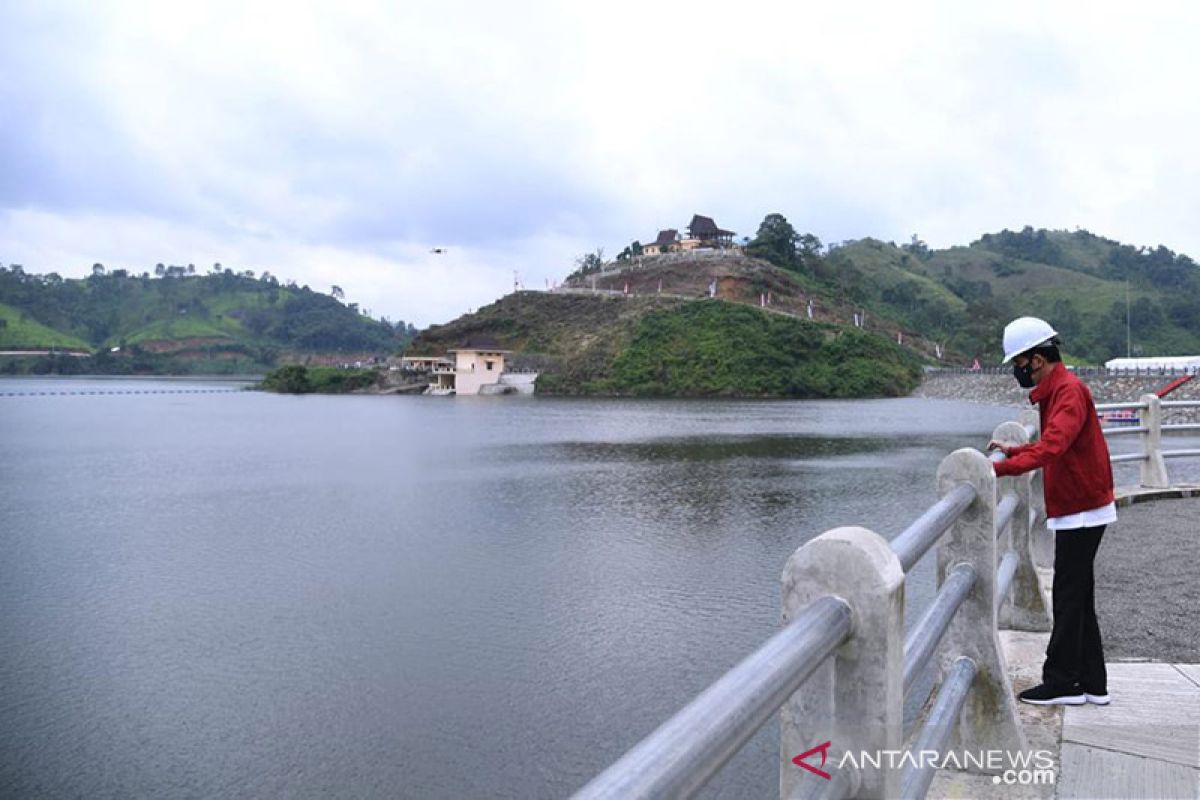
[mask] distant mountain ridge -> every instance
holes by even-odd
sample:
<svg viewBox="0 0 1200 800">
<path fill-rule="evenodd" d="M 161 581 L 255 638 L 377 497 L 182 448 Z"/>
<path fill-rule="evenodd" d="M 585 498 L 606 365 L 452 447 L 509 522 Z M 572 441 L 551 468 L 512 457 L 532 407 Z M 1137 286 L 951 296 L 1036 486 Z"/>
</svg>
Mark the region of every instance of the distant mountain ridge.
<svg viewBox="0 0 1200 800">
<path fill-rule="evenodd" d="M 334 297 L 293 285 L 285 285 L 266 274 L 258 278 L 228 270 L 202 275 L 174 272 L 156 277 L 132 275 L 123 270 L 105 271 L 99 267 L 89 278 L 73 279 L 25 273 L 20 267 L 0 267 L 0 350 L 66 350 L 94 352 L 95 357 L 82 364 L 79 359 L 48 366 L 103 372 L 206 372 L 259 371 L 282 361 L 335 360 L 339 356 L 385 355 L 401 350 L 415 331 L 411 326 L 372 319 Z"/>
<path fill-rule="evenodd" d="M 1200 353 L 1200 266 L 1189 257 L 1164 247 L 1136 248 L 1083 231 L 1051 231 L 1028 228 L 985 235 L 968 246 L 931 251 L 918 241 L 900 246 L 866 238 L 834 248 L 822 259 L 823 278 L 849 301 L 860 303 L 967 357 L 989 360 L 999 351 L 1003 324 L 1020 315 L 1040 316 L 1051 322 L 1061 334 L 1064 350 L 1075 359 L 1094 364 L 1127 354 L 1126 300 L 1128 291 L 1128 343 L 1133 355 L 1180 355 Z"/>
</svg>

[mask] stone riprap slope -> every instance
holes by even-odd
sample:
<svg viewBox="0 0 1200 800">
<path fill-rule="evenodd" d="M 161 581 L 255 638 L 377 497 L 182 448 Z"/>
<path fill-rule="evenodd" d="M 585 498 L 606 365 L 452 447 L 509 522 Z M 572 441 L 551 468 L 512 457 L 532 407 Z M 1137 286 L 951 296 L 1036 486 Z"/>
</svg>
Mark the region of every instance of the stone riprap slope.
<svg viewBox="0 0 1200 800">
<path fill-rule="evenodd" d="M 912 396 L 919 397 L 962 400 L 971 402 L 1022 407 L 1028 406 L 1028 390 L 1022 389 L 1011 375 L 930 372 Z M 1083 376 L 1084 382 L 1089 386 L 1097 403 L 1127 402 L 1136 400 L 1143 394 L 1155 392 L 1173 380 L 1173 376 L 1089 376 Z M 1165 400 L 1200 400 L 1200 378 L 1196 378 L 1171 393 Z M 1167 409 L 1165 416 L 1165 422 L 1200 422 L 1200 409 Z"/>
</svg>

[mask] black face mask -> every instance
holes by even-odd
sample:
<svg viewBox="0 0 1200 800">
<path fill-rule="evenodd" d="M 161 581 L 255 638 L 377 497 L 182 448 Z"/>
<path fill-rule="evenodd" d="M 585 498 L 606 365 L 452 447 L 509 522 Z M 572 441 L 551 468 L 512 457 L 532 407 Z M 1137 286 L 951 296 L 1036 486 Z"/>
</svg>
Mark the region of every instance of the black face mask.
<svg viewBox="0 0 1200 800">
<path fill-rule="evenodd" d="M 1033 388 L 1035 385 L 1032 374 L 1033 370 L 1032 365 L 1028 363 L 1024 366 L 1014 364 L 1013 371 L 1014 376 L 1021 387 L 1026 388 Z"/>
</svg>

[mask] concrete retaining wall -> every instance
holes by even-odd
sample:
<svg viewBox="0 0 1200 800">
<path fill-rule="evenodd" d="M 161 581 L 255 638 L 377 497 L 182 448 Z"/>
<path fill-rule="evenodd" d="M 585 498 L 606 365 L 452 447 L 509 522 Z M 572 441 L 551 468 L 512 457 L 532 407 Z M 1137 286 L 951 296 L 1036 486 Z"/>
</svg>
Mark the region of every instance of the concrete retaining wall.
<svg viewBox="0 0 1200 800">
<path fill-rule="evenodd" d="M 1028 390 L 1022 389 L 1011 375 L 989 375 L 958 373 L 935 373 L 928 374 L 912 396 L 940 399 L 950 399 L 982 403 L 1028 407 Z M 1171 381 L 1172 377 L 1152 376 L 1086 376 L 1082 379 L 1090 388 L 1096 403 L 1129 402 L 1136 401 L 1142 394 L 1153 393 Z M 1168 423 L 1187 422 L 1200 422 L 1200 409 L 1169 409 L 1164 409 L 1164 421 Z M 1165 400 L 1200 400 L 1200 378 L 1196 378 L 1170 394 Z"/>
</svg>

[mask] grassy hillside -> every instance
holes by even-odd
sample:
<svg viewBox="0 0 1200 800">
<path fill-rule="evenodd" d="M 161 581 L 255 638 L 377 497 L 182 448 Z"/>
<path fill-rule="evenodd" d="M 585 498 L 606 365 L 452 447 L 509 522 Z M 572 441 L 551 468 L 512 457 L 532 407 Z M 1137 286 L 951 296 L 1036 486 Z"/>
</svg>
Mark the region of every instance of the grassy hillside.
<svg viewBox="0 0 1200 800">
<path fill-rule="evenodd" d="M 514 364 L 540 370 L 538 393 L 691 396 L 766 396 L 833 397 L 903 395 L 916 386 L 920 372 L 918 358 L 879 335 L 767 312 L 747 305 L 717 300 L 689 300 L 656 296 L 623 296 L 524 292 L 508 296 L 472 314 L 422 333 L 407 352 L 412 355 L 441 353 L 473 336 L 490 335 L 516 354 Z"/>
<path fill-rule="evenodd" d="M 267 274 L 259 278 L 226 270 L 206 275 L 183 274 L 179 267 L 160 277 L 136 276 L 119 269 L 106 274 L 100 269 L 88 279 L 73 280 L 0 267 L 0 341 L 10 349 L 76 348 L 106 354 L 87 363 L 72 362 L 70 368 L 109 372 L 164 372 L 261 370 L 278 362 L 302 361 L 320 356 L 390 354 L 402 348 L 414 332 L 410 326 L 371 319 L 336 298 L 292 285 L 282 285 Z"/>
<path fill-rule="evenodd" d="M 611 377 L 612 364 L 629 343 L 642 317 L 655 310 L 681 307 L 687 301 L 651 296 L 617 297 L 523 292 L 507 295 L 496 302 L 444 325 L 434 326 L 420 333 L 406 352 L 407 356 L 440 354 L 469 338 L 484 335 L 494 336 L 503 346 L 517 353 L 516 366 L 539 369 L 539 390 L 577 393 L 589 390 L 597 382 Z"/>
<path fill-rule="evenodd" d="M 60 349 L 81 350 L 90 350 L 89 345 L 81 339 L 59 332 L 32 319 L 25 313 L 8 305 L 0 304 L 0 350 Z"/>
<path fill-rule="evenodd" d="M 919 330 L 933 328 L 946 317 L 965 314 L 967 302 L 945 286 L 916 268 L 915 259 L 898 247 L 872 239 L 864 239 L 838 249 L 822 263 L 822 276 L 849 301 L 885 317 L 901 321 L 908 329 Z"/>
<path fill-rule="evenodd" d="M 830 272 L 847 286 L 846 292 L 880 313 L 914 326 L 922 335 L 941 342 L 960 357 L 992 360 L 999 351 L 1003 324 L 1019 315 L 1044 316 L 1060 331 L 1066 351 L 1083 362 L 1097 363 L 1126 354 L 1126 294 L 1128 290 L 1131 337 L 1134 355 L 1180 355 L 1200 352 L 1200 267 L 1189 258 L 1164 248 L 1134 248 L 1085 232 L 1026 230 L 985 235 L 969 246 L 932 251 L 862 240 L 837 249 L 824 260 Z"/>
<path fill-rule="evenodd" d="M 896 264 L 905 254 L 893 246 L 869 241 L 854 249 L 864 256 L 854 264 L 838 263 L 834 258 L 818 259 L 809 271 L 784 269 L 762 259 L 738 254 L 661 257 L 647 257 L 634 262 L 610 264 L 605 271 L 569 278 L 565 284 L 568 288 L 625 291 L 640 296 L 667 295 L 691 299 L 707 297 L 710 286 L 715 283 L 719 299 L 758 307 L 764 295 L 770 295 L 770 308 L 806 319 L 811 301 L 815 321 L 853 327 L 854 315 L 867 310 L 872 330 L 894 341 L 901 333 L 906 348 L 932 360 L 935 354 L 934 341 L 920 335 L 917 316 L 906 312 L 902 305 L 908 295 L 899 294 L 894 287 L 903 283 L 914 283 L 914 296 L 938 302 L 937 317 L 945 316 L 947 308 L 964 309 L 965 303 L 935 281 L 901 270 Z M 889 306 L 886 299 L 896 299 L 896 304 Z"/>
</svg>

